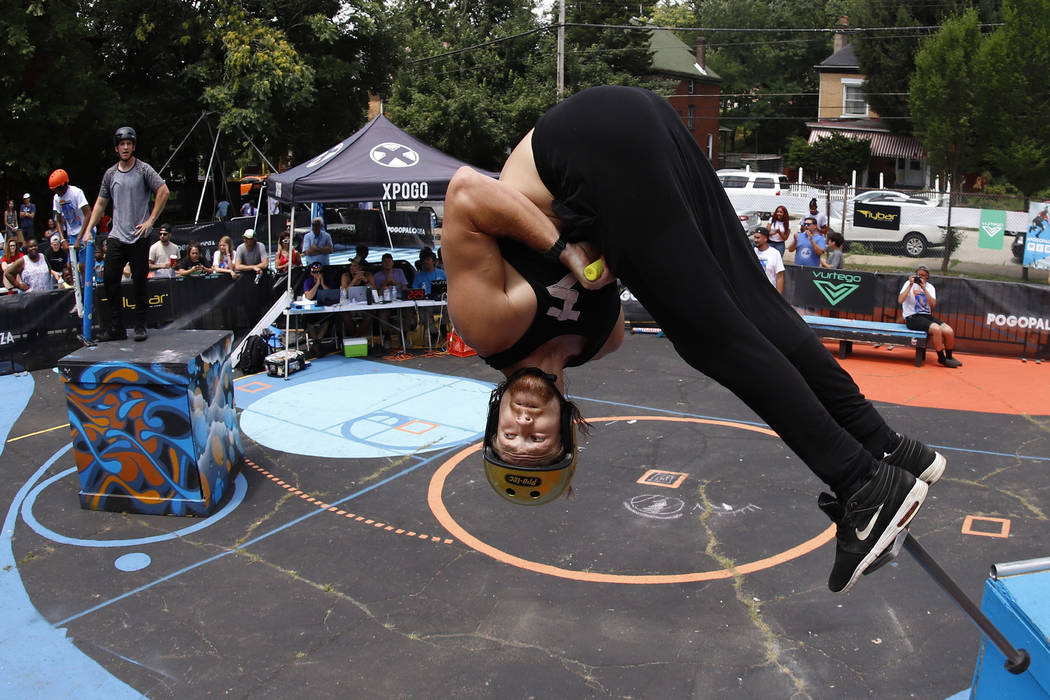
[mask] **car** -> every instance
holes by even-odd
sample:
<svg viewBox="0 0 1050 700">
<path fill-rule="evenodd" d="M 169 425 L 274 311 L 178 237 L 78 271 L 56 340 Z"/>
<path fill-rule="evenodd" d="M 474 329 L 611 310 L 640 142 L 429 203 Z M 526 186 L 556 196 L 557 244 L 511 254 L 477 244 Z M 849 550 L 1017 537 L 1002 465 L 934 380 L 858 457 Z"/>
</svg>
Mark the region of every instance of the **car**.
<svg viewBox="0 0 1050 700">
<path fill-rule="evenodd" d="M 749 234 L 759 227 L 768 227 L 772 214 L 771 212 L 751 209 L 737 209 L 736 213 L 744 231 Z"/>
<path fill-rule="evenodd" d="M 927 198 L 917 194 L 909 194 L 901 192 L 888 190 L 870 190 L 857 195 L 849 200 L 852 204 L 861 203 L 886 204 L 933 207 L 938 206 L 937 198 Z"/>
<path fill-rule="evenodd" d="M 1014 239 L 1011 245 L 1011 251 L 1014 262 L 1023 263 L 1024 249 L 1025 246 L 1026 232 L 1014 232 Z"/>
<path fill-rule="evenodd" d="M 785 175 L 777 173 L 732 169 L 720 169 L 715 172 L 721 185 L 730 195 L 742 193 L 740 191 L 751 191 L 755 194 L 773 194 L 779 196 L 781 192 L 789 190 L 789 181 Z"/>
</svg>

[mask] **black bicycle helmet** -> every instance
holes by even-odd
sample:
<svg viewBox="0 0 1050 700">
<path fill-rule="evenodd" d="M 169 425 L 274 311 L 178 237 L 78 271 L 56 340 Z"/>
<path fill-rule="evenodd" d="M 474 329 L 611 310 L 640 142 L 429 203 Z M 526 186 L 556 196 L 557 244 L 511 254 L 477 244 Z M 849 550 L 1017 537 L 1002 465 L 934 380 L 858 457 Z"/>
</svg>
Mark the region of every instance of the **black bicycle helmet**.
<svg viewBox="0 0 1050 700">
<path fill-rule="evenodd" d="M 137 136 L 135 130 L 129 126 L 124 126 L 117 129 L 113 136 L 115 146 L 119 144 L 123 140 L 131 140 L 133 144 L 137 144 Z"/>
</svg>

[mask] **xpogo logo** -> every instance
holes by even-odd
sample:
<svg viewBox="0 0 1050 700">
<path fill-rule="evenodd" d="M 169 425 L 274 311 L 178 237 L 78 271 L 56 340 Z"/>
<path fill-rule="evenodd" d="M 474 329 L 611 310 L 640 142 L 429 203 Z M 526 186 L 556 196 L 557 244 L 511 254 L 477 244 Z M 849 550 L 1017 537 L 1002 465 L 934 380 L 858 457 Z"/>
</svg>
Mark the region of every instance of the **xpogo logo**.
<svg viewBox="0 0 1050 700">
<path fill-rule="evenodd" d="M 385 142 L 373 148 L 369 155 L 373 162 L 384 167 L 397 168 L 411 167 L 417 164 L 420 159 L 419 153 L 408 147 L 395 142 Z"/>
</svg>

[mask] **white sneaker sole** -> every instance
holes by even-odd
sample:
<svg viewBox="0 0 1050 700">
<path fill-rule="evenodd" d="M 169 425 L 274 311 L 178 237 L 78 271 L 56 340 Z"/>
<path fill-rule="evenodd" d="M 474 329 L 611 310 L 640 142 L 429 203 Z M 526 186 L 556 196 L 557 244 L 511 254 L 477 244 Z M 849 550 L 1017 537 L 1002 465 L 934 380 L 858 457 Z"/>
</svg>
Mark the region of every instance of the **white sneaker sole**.
<svg viewBox="0 0 1050 700">
<path fill-rule="evenodd" d="M 918 479 L 931 486 L 937 482 L 942 476 L 946 467 L 946 460 L 939 452 L 935 452 L 936 456 L 934 462 L 919 475 Z"/>
<path fill-rule="evenodd" d="M 884 530 L 872 548 L 855 569 L 848 583 L 839 593 L 847 593 L 876 559 L 892 546 L 897 546 L 899 552 L 898 536 L 905 531 L 923 503 L 928 493 L 929 487 L 924 481 L 917 479 L 888 526 Z M 902 538 L 899 544 L 904 544 Z M 943 464 L 940 469 L 943 473 Z"/>
</svg>

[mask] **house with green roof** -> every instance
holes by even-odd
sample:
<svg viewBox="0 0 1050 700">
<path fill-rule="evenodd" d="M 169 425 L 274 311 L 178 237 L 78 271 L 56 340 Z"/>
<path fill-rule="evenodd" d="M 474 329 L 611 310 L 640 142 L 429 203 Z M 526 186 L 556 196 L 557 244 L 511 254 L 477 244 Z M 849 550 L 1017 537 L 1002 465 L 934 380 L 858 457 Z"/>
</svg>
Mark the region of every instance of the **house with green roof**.
<svg viewBox="0 0 1050 700">
<path fill-rule="evenodd" d="M 674 92 L 667 97 L 702 150 L 713 164 L 718 164 L 719 128 L 719 112 L 722 78 L 706 64 L 706 41 L 704 37 L 698 38 L 695 50 L 682 41 L 671 30 L 655 29 L 650 32 L 651 70 L 654 76 L 677 81 Z"/>
</svg>

